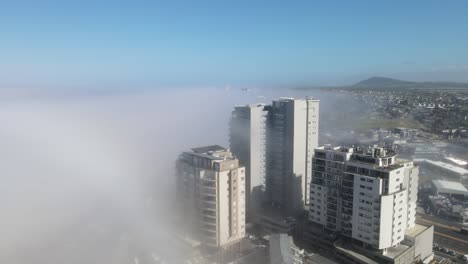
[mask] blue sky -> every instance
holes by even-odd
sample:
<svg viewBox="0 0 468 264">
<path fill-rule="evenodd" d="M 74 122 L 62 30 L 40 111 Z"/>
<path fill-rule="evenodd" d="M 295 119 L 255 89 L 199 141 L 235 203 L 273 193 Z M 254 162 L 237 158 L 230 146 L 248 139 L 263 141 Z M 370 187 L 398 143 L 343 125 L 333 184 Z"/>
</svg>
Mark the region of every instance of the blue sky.
<svg viewBox="0 0 468 264">
<path fill-rule="evenodd" d="M 381 75 L 414 80 L 443 80 L 468 81 L 468 1 L 229 1 L 145 1 L 24 1 L 18 0 L 0 4 L 0 87 L 111 87 L 127 88 L 136 87 L 246 86 L 280 86 L 344 84 L 375 75 Z"/>
</svg>

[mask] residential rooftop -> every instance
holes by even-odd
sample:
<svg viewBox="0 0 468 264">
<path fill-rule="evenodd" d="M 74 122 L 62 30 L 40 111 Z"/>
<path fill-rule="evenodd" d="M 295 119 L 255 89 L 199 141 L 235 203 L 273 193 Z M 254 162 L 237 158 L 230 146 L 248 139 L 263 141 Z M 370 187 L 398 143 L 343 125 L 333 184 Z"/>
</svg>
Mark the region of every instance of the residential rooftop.
<svg viewBox="0 0 468 264">
<path fill-rule="evenodd" d="M 196 153 L 201 153 L 206 154 L 210 152 L 218 152 L 227 151 L 228 149 L 218 145 L 210 145 L 208 146 L 193 148 L 191 150 Z"/>
</svg>

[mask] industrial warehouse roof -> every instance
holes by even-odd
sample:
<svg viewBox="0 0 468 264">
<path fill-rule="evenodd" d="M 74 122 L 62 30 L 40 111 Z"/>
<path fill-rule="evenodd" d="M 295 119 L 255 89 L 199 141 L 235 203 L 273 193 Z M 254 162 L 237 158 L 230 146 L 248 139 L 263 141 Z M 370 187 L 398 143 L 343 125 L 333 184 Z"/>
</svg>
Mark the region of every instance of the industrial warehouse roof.
<svg viewBox="0 0 468 264">
<path fill-rule="evenodd" d="M 431 164 L 438 167 L 452 172 L 461 175 L 468 175 L 468 170 L 465 169 L 454 165 L 439 161 L 430 160 L 426 159 L 414 159 L 414 162 L 427 162 L 425 163 Z"/>
<path fill-rule="evenodd" d="M 459 182 L 454 182 L 442 180 L 432 180 L 433 183 L 439 193 L 444 193 L 457 194 L 464 195 L 468 196 L 468 191 L 464 185 Z"/>
</svg>

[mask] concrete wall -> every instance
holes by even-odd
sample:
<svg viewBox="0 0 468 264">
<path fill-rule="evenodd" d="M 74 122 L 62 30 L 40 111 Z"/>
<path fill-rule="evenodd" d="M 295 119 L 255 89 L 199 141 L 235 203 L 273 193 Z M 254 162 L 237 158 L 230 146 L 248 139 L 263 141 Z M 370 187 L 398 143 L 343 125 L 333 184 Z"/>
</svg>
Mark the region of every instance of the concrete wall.
<svg viewBox="0 0 468 264">
<path fill-rule="evenodd" d="M 219 192 L 218 196 L 219 202 L 219 213 L 218 217 L 219 225 L 219 246 L 224 246 L 236 241 L 245 236 L 245 186 L 245 168 L 241 167 L 233 170 L 219 173 Z"/>
<path fill-rule="evenodd" d="M 265 105 L 259 104 L 257 105 L 250 105 L 235 107 L 230 124 L 230 147 L 232 152 L 239 160 L 241 164 L 246 167 L 246 187 L 248 191 L 246 194 L 246 201 L 249 214 L 254 214 L 261 205 L 264 199 L 265 184 L 266 176 L 265 140 L 266 126 L 266 114 Z"/>
<path fill-rule="evenodd" d="M 393 214 L 393 196 L 391 195 L 381 196 L 381 201 L 380 222 L 380 231 L 379 244 L 379 248 L 386 248 L 392 246 L 392 232 L 393 218 L 392 220 Z"/>
<path fill-rule="evenodd" d="M 251 198 L 248 202 L 251 203 L 251 208 L 253 212 L 260 207 L 264 200 L 263 193 L 265 189 L 266 167 L 266 155 L 265 151 L 266 131 L 265 123 L 266 113 L 263 109 L 263 107 L 259 107 L 255 108 L 251 108 L 250 117 L 250 162 L 249 160 L 250 170 L 248 173 L 250 177 L 249 190 Z"/>
<path fill-rule="evenodd" d="M 424 261 L 425 259 L 425 263 L 427 263 L 432 259 L 433 255 L 432 247 L 433 243 L 433 238 L 434 228 L 435 227 L 431 226 L 430 227 L 416 237 L 415 240 L 414 244 L 415 250 L 415 257 L 420 256 L 420 259 Z"/>
</svg>

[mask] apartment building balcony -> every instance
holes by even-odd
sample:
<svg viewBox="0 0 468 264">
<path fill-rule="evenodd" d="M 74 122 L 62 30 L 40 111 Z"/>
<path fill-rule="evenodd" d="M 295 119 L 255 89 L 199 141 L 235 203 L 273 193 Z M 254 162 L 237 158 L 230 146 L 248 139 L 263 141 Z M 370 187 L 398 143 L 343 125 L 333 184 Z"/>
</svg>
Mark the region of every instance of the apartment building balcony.
<svg viewBox="0 0 468 264">
<path fill-rule="evenodd" d="M 352 219 L 351 215 L 348 215 L 342 214 L 342 218 L 341 216 L 342 221 L 348 222 L 352 221 Z"/>
<path fill-rule="evenodd" d="M 335 219 L 334 222 L 336 222 L 336 220 L 337 215 L 336 211 L 329 211 L 327 210 L 326 216 L 329 217 L 333 217 Z"/>
<path fill-rule="evenodd" d="M 215 233 L 214 235 L 210 233 L 208 234 L 202 233 L 202 242 L 207 245 L 213 247 L 217 247 L 217 238 Z"/>
<path fill-rule="evenodd" d="M 352 209 L 343 208 L 342 213 L 348 215 L 352 215 L 353 211 Z"/>
<path fill-rule="evenodd" d="M 334 231 L 338 228 L 337 227 L 336 225 L 331 223 L 327 223 L 325 227 L 327 227 L 325 228 L 333 231 Z"/>
<path fill-rule="evenodd" d="M 322 172 L 326 172 L 325 167 L 323 166 L 315 166 L 314 169 L 316 171 Z"/>
<path fill-rule="evenodd" d="M 326 164 L 325 160 L 321 160 L 321 159 L 314 158 L 313 160 L 313 164 L 316 165 L 325 166 Z"/>
<path fill-rule="evenodd" d="M 317 179 L 314 177 L 312 177 L 312 183 L 315 184 L 319 185 L 324 186 L 325 182 L 323 179 Z"/>
<path fill-rule="evenodd" d="M 354 180 L 354 176 L 350 174 L 345 174 L 342 176 L 342 180 L 345 181 L 353 182 Z"/>
<path fill-rule="evenodd" d="M 203 209 L 205 209 L 216 210 L 217 204 L 216 206 L 216 202 L 214 202 L 204 201 L 202 204 Z"/>
<path fill-rule="evenodd" d="M 343 208 L 344 207 L 347 208 L 352 209 L 353 205 L 353 202 L 344 200 L 343 199 L 341 204 Z"/>
<path fill-rule="evenodd" d="M 216 225 L 216 217 L 214 216 L 203 216 L 201 219 L 201 223 L 204 224 L 209 224 Z"/>
<path fill-rule="evenodd" d="M 315 158 L 326 159 L 326 153 L 322 152 L 315 152 Z"/>
<path fill-rule="evenodd" d="M 217 231 L 217 227 L 216 225 L 208 224 L 205 224 L 201 225 L 201 230 L 204 231 L 211 233 L 216 233 Z"/>
<path fill-rule="evenodd" d="M 216 196 L 216 188 L 204 187 L 201 188 L 201 193 L 206 196 L 207 195 Z"/>
<path fill-rule="evenodd" d="M 326 218 L 326 222 L 327 222 L 331 223 L 336 224 L 337 222 L 336 218 L 332 216 L 327 216 Z"/>
<path fill-rule="evenodd" d="M 345 230 L 341 233 L 344 235 L 350 237 L 352 236 L 352 231 L 349 229 Z"/>
<path fill-rule="evenodd" d="M 347 222 L 342 222 L 341 226 L 345 229 L 351 229 L 352 228 L 352 224 Z"/>
</svg>

